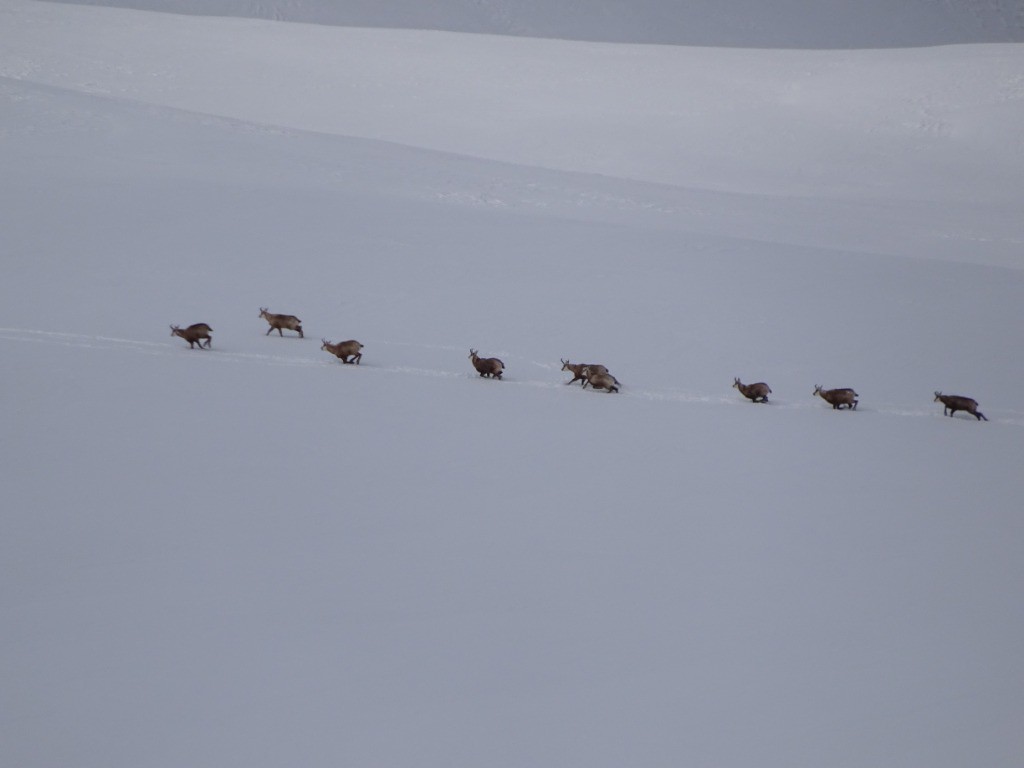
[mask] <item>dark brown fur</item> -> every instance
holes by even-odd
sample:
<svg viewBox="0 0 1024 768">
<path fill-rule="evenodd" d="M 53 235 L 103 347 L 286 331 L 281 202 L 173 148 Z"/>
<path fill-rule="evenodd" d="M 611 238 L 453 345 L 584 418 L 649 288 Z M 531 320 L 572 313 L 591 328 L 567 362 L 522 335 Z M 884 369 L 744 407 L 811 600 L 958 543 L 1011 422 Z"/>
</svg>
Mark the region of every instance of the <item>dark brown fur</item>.
<svg viewBox="0 0 1024 768">
<path fill-rule="evenodd" d="M 300 338 L 304 338 L 303 331 L 300 319 L 292 315 L 270 313 L 266 308 L 260 308 L 260 317 L 266 319 L 270 326 L 266 335 L 268 335 L 275 329 L 279 330 L 279 335 L 283 337 L 283 333 L 282 329 L 285 329 L 297 331 Z"/>
<path fill-rule="evenodd" d="M 964 411 L 975 416 L 977 420 L 988 420 L 978 409 L 978 403 L 972 398 L 956 395 L 944 395 L 937 391 L 935 393 L 935 401 L 943 402 L 944 408 L 944 415 L 948 414 L 951 418 L 958 410 Z"/>
<path fill-rule="evenodd" d="M 481 358 L 476 350 L 471 349 L 469 357 L 474 367 L 481 377 L 501 379 L 504 367 L 503 363 L 500 359 L 494 358 Z"/>
<path fill-rule="evenodd" d="M 762 382 L 751 384 L 742 384 L 739 378 L 734 378 L 734 383 L 733 387 L 738 389 L 742 394 L 753 402 L 768 403 L 768 396 L 772 391 L 766 383 Z"/>
<path fill-rule="evenodd" d="M 571 384 L 577 381 L 582 381 L 584 388 L 587 382 L 587 377 L 584 372 L 589 369 L 593 373 L 608 373 L 608 369 L 603 365 L 598 364 L 572 363 L 566 360 L 561 360 L 562 364 L 562 371 L 567 371 L 573 373 L 573 378 L 569 380 L 566 384 Z"/>
<path fill-rule="evenodd" d="M 322 345 L 321 349 L 329 352 L 339 358 L 344 364 L 359 364 L 362 356 L 361 349 L 365 346 L 355 340 L 349 340 L 335 344 L 322 339 Z"/>
<path fill-rule="evenodd" d="M 848 409 L 856 409 L 858 402 L 858 395 L 853 389 L 847 388 L 839 388 L 827 390 L 823 390 L 821 386 L 816 386 L 813 395 L 818 395 L 831 404 L 834 410 L 839 410 L 844 406 Z"/>
<path fill-rule="evenodd" d="M 598 371 L 589 366 L 583 370 L 584 376 L 583 388 L 585 389 L 588 384 L 595 389 L 604 389 L 610 393 L 619 392 L 619 383 L 615 377 L 606 371 Z"/>
<path fill-rule="evenodd" d="M 209 349 L 212 341 L 211 334 L 213 330 L 207 323 L 196 323 L 182 330 L 179 326 L 171 325 L 171 337 L 178 336 L 189 342 L 191 349 L 198 343 L 200 349 L 206 348 Z"/>
</svg>

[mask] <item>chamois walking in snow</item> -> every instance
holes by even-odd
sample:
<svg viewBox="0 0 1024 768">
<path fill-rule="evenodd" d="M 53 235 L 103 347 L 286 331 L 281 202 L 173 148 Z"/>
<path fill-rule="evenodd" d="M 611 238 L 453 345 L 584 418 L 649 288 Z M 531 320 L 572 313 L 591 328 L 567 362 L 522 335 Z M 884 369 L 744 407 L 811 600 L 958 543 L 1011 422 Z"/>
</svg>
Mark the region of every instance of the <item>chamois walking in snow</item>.
<svg viewBox="0 0 1024 768">
<path fill-rule="evenodd" d="M 597 364 L 575 363 L 559 359 L 562 363 L 562 371 L 572 372 L 573 378 L 566 382 L 566 384 L 571 384 L 577 381 L 582 381 L 584 386 L 586 385 L 586 376 L 585 371 L 589 370 L 591 374 L 604 373 L 608 373 L 608 369 L 603 365 Z"/>
<path fill-rule="evenodd" d="M 605 370 L 601 371 L 596 370 L 596 367 L 586 366 L 583 371 L 583 388 L 585 389 L 588 384 L 595 389 L 605 389 L 608 393 L 619 392 L 620 384 L 616 378 Z"/>
<path fill-rule="evenodd" d="M 470 349 L 469 359 L 481 377 L 486 377 L 501 379 L 504 367 L 503 363 L 500 359 L 494 358 L 483 358 L 479 357 L 477 350 Z"/>
<path fill-rule="evenodd" d="M 349 340 L 334 344 L 322 338 L 322 345 L 321 349 L 329 352 L 337 357 L 345 364 L 359 364 L 362 356 L 361 349 L 365 346 L 355 340 Z"/>
<path fill-rule="evenodd" d="M 961 410 L 975 416 L 977 420 L 988 420 L 978 409 L 978 403 L 972 398 L 956 395 L 944 395 L 940 392 L 936 390 L 934 400 L 943 403 L 944 407 L 944 415 L 948 414 L 951 418 L 957 410 Z"/>
<path fill-rule="evenodd" d="M 812 396 L 818 395 L 831 404 L 834 410 L 839 410 L 844 406 L 848 409 L 856 409 L 858 402 L 858 395 L 853 389 L 847 388 L 840 388 L 825 390 L 820 386 L 816 385 Z"/>
<path fill-rule="evenodd" d="M 762 382 L 751 384 L 742 384 L 739 378 L 734 378 L 734 382 L 733 387 L 739 390 L 741 394 L 755 403 L 768 403 L 768 396 L 772 391 L 766 383 Z"/>
<path fill-rule="evenodd" d="M 260 307 L 260 317 L 266 319 L 270 326 L 266 335 L 268 335 L 275 329 L 279 330 L 279 335 L 283 337 L 283 333 L 282 329 L 285 329 L 297 331 L 300 338 L 304 338 L 303 331 L 300 319 L 292 315 L 271 313 L 265 308 Z"/>
<path fill-rule="evenodd" d="M 189 342 L 191 350 L 197 342 L 201 350 L 204 346 L 205 339 L 205 346 L 208 350 L 211 344 L 212 338 L 211 334 L 213 330 L 207 323 L 196 323 L 183 329 L 175 325 L 170 325 L 171 333 L 172 337 L 176 336 L 180 337 Z"/>
</svg>

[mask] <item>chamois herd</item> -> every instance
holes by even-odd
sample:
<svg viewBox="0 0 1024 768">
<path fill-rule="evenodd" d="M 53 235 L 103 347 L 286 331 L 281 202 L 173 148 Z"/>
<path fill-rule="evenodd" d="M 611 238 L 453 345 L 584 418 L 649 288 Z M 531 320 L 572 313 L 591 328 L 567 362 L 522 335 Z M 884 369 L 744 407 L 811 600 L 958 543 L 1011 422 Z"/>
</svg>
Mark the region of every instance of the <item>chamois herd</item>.
<svg viewBox="0 0 1024 768">
<path fill-rule="evenodd" d="M 562 359 L 562 371 L 573 375 L 565 384 L 570 385 L 579 381 L 583 389 L 603 390 L 609 393 L 618 393 L 621 384 L 604 365 L 592 363 L 575 363 Z M 184 328 L 171 324 L 171 337 L 177 336 L 188 342 L 191 349 L 211 349 L 213 329 L 207 323 L 197 323 Z M 951 417 L 958 411 L 963 411 L 979 420 L 988 420 L 978 409 L 978 403 L 973 398 L 957 395 L 944 395 L 937 390 L 934 394 L 934 402 L 941 402 L 944 408 L 943 413 Z M 836 410 L 856 410 L 859 396 L 852 388 L 825 389 L 817 384 L 811 396 L 819 396 Z M 321 350 L 334 355 L 345 364 L 360 364 L 363 345 L 354 339 L 335 343 L 322 339 Z M 270 326 L 265 335 L 269 335 L 276 329 L 283 338 L 283 330 L 295 331 L 300 338 L 304 338 L 301 319 L 293 315 L 270 313 L 267 308 L 260 307 L 259 317 L 266 320 Z M 501 379 L 505 368 L 504 363 L 498 358 L 480 356 L 477 350 L 470 349 L 469 358 L 473 367 L 482 378 Z M 733 387 L 753 403 L 768 403 L 768 395 L 773 392 L 765 382 L 743 384 L 739 378 L 734 378 Z"/>
</svg>

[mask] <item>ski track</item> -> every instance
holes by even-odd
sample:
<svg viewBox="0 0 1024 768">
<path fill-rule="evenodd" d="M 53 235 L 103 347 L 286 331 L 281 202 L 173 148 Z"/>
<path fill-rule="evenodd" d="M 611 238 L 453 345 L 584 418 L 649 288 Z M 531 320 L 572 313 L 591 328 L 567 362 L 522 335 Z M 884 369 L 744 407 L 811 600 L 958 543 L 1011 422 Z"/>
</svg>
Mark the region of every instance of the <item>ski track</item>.
<svg viewBox="0 0 1024 768">
<path fill-rule="evenodd" d="M 43 344 L 106 351 L 127 351 L 138 354 L 165 356 L 178 355 L 184 352 L 194 352 L 196 359 L 235 364 L 254 363 L 271 366 L 323 368 L 340 366 L 339 361 L 258 353 L 225 351 L 217 348 L 196 352 L 173 342 L 156 342 L 106 336 L 17 328 L 0 328 L 0 341 Z M 621 397 L 657 402 L 724 407 L 754 407 L 758 405 L 726 395 L 711 395 L 672 390 L 639 390 L 623 389 Z M 474 380 L 479 377 L 470 372 L 460 372 L 403 365 L 380 365 L 369 363 L 357 367 L 376 371 L 425 377 Z M 934 410 L 889 403 L 883 403 L 873 407 L 858 409 L 858 413 L 879 414 L 909 418 L 944 418 Z M 507 385 L 556 390 L 563 389 L 565 381 L 505 378 L 501 381 Z M 462 348 L 454 345 L 420 344 L 413 342 L 391 342 L 376 340 L 374 345 L 450 351 L 458 351 Z M 765 405 L 773 409 L 794 410 L 823 409 L 818 403 L 799 403 L 776 399 Z M 992 423 L 1024 428 L 1024 412 L 1003 410 L 1004 416 L 991 418 Z M 554 373 L 559 366 L 539 361 L 522 360 L 526 364 Z M 515 359 L 514 355 L 504 352 L 506 356 Z"/>
</svg>

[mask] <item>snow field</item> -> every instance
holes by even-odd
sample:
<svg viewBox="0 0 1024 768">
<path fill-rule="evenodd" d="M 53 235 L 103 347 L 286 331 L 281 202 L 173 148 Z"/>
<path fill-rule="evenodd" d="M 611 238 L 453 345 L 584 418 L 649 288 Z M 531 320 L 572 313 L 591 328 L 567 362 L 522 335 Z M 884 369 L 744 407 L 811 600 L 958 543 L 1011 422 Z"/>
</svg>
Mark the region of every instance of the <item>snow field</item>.
<svg viewBox="0 0 1024 768">
<path fill-rule="evenodd" d="M 1015 765 L 1021 753 L 1022 544 L 1021 272 L 1019 47 L 1015 44 L 856 52 L 667 49 L 199 18 L 0 0 L 0 339 L 4 428 L 0 460 L 0 764 L 24 766 L 573 766 L 949 767 Z M 626 386 L 616 397 L 565 386 L 558 359 L 602 361 Z M 992 423 L 943 416 L 933 390 L 974 396 Z M 268 337 L 258 307 L 301 316 L 307 339 Z M 855 387 L 859 410 L 837 413 L 811 394 L 814 385 Z M 508 381 L 480 381 L 466 358 L 470 347 L 505 360 Z M 345 366 L 319 348 L 320 337 L 363 341 L 363 365 Z M 190 351 L 167 324 L 210 323 L 214 349 Z M 772 385 L 772 405 L 752 405 L 730 387 L 735 376 Z"/>
</svg>

